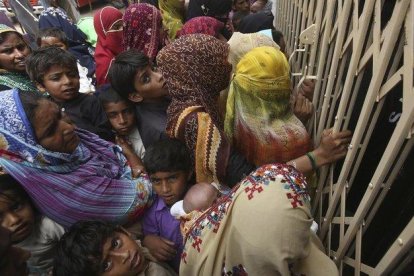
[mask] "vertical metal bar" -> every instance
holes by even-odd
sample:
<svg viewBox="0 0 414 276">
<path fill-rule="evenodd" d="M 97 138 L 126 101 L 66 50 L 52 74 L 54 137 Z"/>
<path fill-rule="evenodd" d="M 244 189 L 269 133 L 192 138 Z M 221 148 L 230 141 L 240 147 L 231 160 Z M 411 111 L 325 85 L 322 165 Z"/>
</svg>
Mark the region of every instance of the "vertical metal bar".
<svg viewBox="0 0 414 276">
<path fill-rule="evenodd" d="M 414 218 L 412 218 L 405 228 L 380 261 L 375 268 L 373 275 L 387 275 L 392 272 L 398 262 L 404 255 L 404 254 L 414 247 Z"/>
<path fill-rule="evenodd" d="M 358 229 L 355 242 L 356 243 L 355 254 L 355 259 L 354 274 L 355 276 L 359 276 L 361 271 L 361 255 L 362 237 L 362 224 Z"/>
<path fill-rule="evenodd" d="M 374 74 L 367 92 L 367 96 L 362 109 L 351 143 L 354 145 L 359 145 L 367 124 L 369 116 L 375 101 L 377 91 L 378 91 L 385 73 L 386 68 L 394 46 L 403 21 L 405 16 L 406 10 L 409 4 L 409 0 L 405 1 L 401 1 L 397 2 L 392 16 L 389 22 L 392 26 L 392 30 L 389 35 L 385 38 L 381 52 L 379 67 L 375 76 Z M 338 180 L 339 186 L 328 209 L 326 217 L 330 220 L 336 208 L 341 190 L 343 189 L 357 152 L 357 147 L 353 147 L 348 153 L 345 162 Z M 351 59 L 350 70 L 353 73 L 357 67 L 357 61 L 352 59 L 357 57 L 353 55 Z M 345 106 L 339 106 L 338 116 L 342 117 L 345 112 Z M 327 225 L 322 225 L 321 234 L 322 240 L 325 235 L 327 230 Z M 348 74 L 345 84 L 351 85 L 352 77 Z M 341 100 L 348 100 L 349 94 L 343 92 Z M 361 38 L 361 32 L 364 28 L 366 24 L 362 24 L 358 37 Z M 362 20 L 368 20 L 363 15 Z M 374 3 L 366 2 L 366 5 Z M 339 124 L 335 124 L 336 129 Z"/>
</svg>

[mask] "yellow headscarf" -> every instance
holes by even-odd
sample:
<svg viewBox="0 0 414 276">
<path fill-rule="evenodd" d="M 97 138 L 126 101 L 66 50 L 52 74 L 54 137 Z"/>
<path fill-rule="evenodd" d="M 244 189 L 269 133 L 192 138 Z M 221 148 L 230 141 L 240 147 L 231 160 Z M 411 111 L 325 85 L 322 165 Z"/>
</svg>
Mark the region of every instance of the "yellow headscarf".
<svg viewBox="0 0 414 276">
<path fill-rule="evenodd" d="M 264 46 L 255 48 L 245 55 L 237 65 L 230 87 L 226 108 L 225 127 L 225 132 L 229 139 L 247 158 L 251 162 L 256 165 L 260 165 L 272 162 L 286 162 L 307 152 L 310 140 L 305 128 L 298 118 L 292 113 L 289 103 L 291 92 L 290 88 L 289 65 L 284 54 L 279 50 L 273 47 Z"/>
<path fill-rule="evenodd" d="M 178 0 L 159 0 L 159 8 L 161 12 L 164 29 L 166 30 L 170 39 L 175 39 L 177 31 L 181 29 L 183 25 L 184 17 L 184 1 Z"/>
</svg>

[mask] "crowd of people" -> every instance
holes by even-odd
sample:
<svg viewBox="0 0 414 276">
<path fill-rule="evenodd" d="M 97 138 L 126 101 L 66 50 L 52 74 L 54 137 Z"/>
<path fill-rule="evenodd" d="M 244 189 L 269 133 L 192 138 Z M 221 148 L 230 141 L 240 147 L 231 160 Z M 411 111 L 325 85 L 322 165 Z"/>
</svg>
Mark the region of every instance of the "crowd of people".
<svg viewBox="0 0 414 276">
<path fill-rule="evenodd" d="M 352 132 L 325 129 L 320 141 L 312 141 L 305 127 L 313 112 L 312 97 L 314 82 L 306 80 L 301 87 L 292 87 L 286 47 L 282 33 L 274 28 L 270 0 L 160 0 L 135 2 L 122 1 L 126 11 L 108 5 L 95 12 L 92 20 L 86 21 L 73 16 L 73 9 L 53 0 L 38 18 L 38 28 L 23 35 L 5 21 L 0 28 L 0 275 L 336 275 L 338 269 L 327 255 L 317 237 L 310 209 L 312 189 L 320 167 L 341 159 L 346 155 Z"/>
</svg>

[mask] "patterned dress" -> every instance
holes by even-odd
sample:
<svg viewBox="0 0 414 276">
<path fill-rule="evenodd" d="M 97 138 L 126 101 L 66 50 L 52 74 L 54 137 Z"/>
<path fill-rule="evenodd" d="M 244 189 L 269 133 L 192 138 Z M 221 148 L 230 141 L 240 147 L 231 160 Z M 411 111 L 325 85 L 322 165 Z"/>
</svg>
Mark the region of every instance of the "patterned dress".
<svg viewBox="0 0 414 276">
<path fill-rule="evenodd" d="M 310 199 L 306 189 L 306 183 L 304 177 L 292 167 L 282 164 L 270 164 L 261 167 L 241 181 L 239 185 L 235 186 L 230 194 L 221 198 L 211 207 L 198 217 L 185 235 L 185 246 L 182 254 L 180 268 L 180 275 L 339 275 L 334 263 L 317 247 L 318 241 L 310 229 L 312 222 L 310 211 Z"/>
</svg>

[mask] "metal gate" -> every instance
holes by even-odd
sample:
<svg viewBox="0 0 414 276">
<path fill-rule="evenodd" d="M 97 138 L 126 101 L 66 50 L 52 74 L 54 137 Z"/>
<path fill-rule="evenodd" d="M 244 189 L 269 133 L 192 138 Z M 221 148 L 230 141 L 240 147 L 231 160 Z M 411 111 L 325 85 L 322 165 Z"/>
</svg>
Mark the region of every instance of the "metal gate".
<svg viewBox="0 0 414 276">
<path fill-rule="evenodd" d="M 321 170 L 316 195 L 313 199 L 313 214 L 320 224 L 319 235 L 332 259 L 336 262 L 342 275 L 398 275 L 404 273 L 414 273 L 410 268 L 414 262 L 414 220 L 412 212 L 400 214 L 398 234 L 389 235 L 387 231 L 376 233 L 376 229 L 386 229 L 387 222 L 396 220 L 391 213 L 383 216 L 397 204 L 399 210 L 414 209 L 413 197 L 405 198 L 405 194 L 413 194 L 414 178 L 405 179 L 403 174 L 414 176 L 413 144 L 414 122 L 413 56 L 414 52 L 414 0 L 364 0 L 278 0 L 276 6 L 275 27 L 284 33 L 288 51 L 291 55 L 290 61 L 293 78 L 297 84 L 305 78 L 312 78 L 317 81 L 314 96 L 315 113 L 309 129 L 315 141 L 319 140 L 323 129 L 333 126 L 335 130 L 352 129 L 354 134 L 345 161 Z M 392 236 L 385 250 L 380 250 L 381 236 Z M 396 101 L 401 110 L 387 113 L 389 106 L 396 106 Z M 386 194 L 398 194 L 390 199 Z"/>
</svg>

